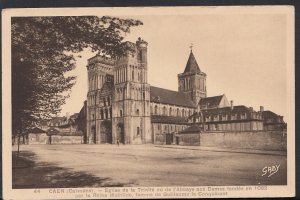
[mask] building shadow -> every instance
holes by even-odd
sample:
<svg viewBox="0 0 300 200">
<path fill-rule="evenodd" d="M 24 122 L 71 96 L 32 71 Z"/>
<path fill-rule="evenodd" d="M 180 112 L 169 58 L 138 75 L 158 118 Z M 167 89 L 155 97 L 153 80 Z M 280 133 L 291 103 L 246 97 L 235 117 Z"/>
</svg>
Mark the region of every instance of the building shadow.
<svg viewBox="0 0 300 200">
<path fill-rule="evenodd" d="M 103 178 L 97 177 L 91 174 L 83 172 L 76 172 L 69 169 L 56 166 L 50 163 L 44 162 L 38 162 L 35 154 L 29 151 L 21 151 L 19 158 L 17 163 L 16 160 L 16 152 L 13 152 L 12 177 L 12 189 L 22 189 L 45 188 L 66 188 L 89 187 L 118 187 L 129 186 L 124 184 L 113 181 L 109 178 Z"/>
</svg>

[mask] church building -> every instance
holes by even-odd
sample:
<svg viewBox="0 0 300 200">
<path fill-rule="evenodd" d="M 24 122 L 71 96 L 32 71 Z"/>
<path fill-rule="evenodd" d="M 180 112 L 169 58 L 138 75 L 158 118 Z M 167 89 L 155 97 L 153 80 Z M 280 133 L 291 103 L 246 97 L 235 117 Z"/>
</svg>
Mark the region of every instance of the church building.
<svg viewBox="0 0 300 200">
<path fill-rule="evenodd" d="M 101 55 L 97 55 L 89 59 L 87 67 L 88 75 L 88 90 L 86 107 L 87 133 L 87 142 L 91 144 L 110 143 L 114 144 L 118 142 L 125 144 L 144 144 L 148 143 L 163 144 L 171 144 L 178 143 L 178 134 L 191 127 L 197 125 L 197 130 L 201 131 L 222 129 L 229 130 L 234 130 L 242 127 L 248 130 L 263 130 L 263 116 L 261 112 L 257 112 L 252 109 L 245 106 L 233 106 L 233 102 L 229 102 L 224 94 L 219 96 L 211 97 L 207 97 L 206 84 L 206 74 L 200 68 L 191 49 L 185 69 L 182 74 L 178 74 L 178 91 L 174 91 L 152 86 L 148 82 L 147 78 L 148 74 L 147 55 L 147 42 L 139 38 L 136 43 L 128 42 L 122 43 L 129 48 L 124 56 L 113 59 Z"/>
</svg>

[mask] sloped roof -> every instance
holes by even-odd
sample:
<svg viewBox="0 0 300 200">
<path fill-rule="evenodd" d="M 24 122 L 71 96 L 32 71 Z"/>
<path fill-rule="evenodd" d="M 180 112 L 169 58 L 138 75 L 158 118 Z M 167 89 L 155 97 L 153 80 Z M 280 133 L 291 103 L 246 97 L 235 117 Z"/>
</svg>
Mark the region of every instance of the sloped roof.
<svg viewBox="0 0 300 200">
<path fill-rule="evenodd" d="M 271 111 L 270 111 L 266 110 L 268 111 L 263 111 L 262 114 L 263 120 L 268 123 L 270 123 L 270 119 L 271 120 L 271 124 L 273 120 L 274 123 L 285 123 L 283 119 L 283 116 L 277 114 Z"/>
<path fill-rule="evenodd" d="M 75 119 L 78 117 L 79 113 L 74 113 L 74 114 L 70 116 L 70 118 Z"/>
<path fill-rule="evenodd" d="M 251 112 L 251 109 L 243 105 L 237 105 L 239 106 L 234 106 L 232 110 L 231 111 L 231 107 L 216 108 L 214 109 L 203 110 L 203 113 L 204 115 L 209 114 L 229 114 L 242 113 L 246 113 Z"/>
<path fill-rule="evenodd" d="M 190 99 L 189 95 L 184 93 L 170 90 L 160 88 L 152 86 L 150 86 L 150 100 L 151 102 L 167 104 L 182 106 L 187 107 L 193 107 L 194 109 L 195 105 L 194 102 Z"/>
<path fill-rule="evenodd" d="M 220 96 L 215 96 L 203 98 L 200 99 L 200 108 L 204 109 L 208 107 L 209 108 L 213 108 L 218 107 L 221 102 L 221 101 L 223 97 L 223 95 L 218 95 Z"/>
<path fill-rule="evenodd" d="M 194 56 L 192 51 L 191 51 L 189 56 L 188 61 L 185 68 L 184 73 L 191 72 L 193 72 L 200 73 L 201 71 Z"/>
<path fill-rule="evenodd" d="M 187 118 L 174 116 L 167 116 L 155 115 L 151 115 L 151 123 L 156 123 L 173 124 L 186 124 L 187 122 Z"/>
<path fill-rule="evenodd" d="M 190 126 L 185 129 L 181 131 L 179 131 L 179 134 L 186 133 L 197 133 L 201 132 L 201 131 L 200 127 L 196 125 L 191 125 L 193 126 Z"/>
<path fill-rule="evenodd" d="M 66 117 L 53 117 L 50 121 L 50 123 L 57 124 L 59 124 L 67 119 Z"/>
<path fill-rule="evenodd" d="M 46 132 L 39 128 L 36 127 L 27 131 L 30 133 L 46 133 Z"/>
<path fill-rule="evenodd" d="M 278 115 L 275 113 L 271 111 L 263 111 L 262 114 L 263 118 L 276 118 L 280 116 L 281 115 Z"/>
</svg>

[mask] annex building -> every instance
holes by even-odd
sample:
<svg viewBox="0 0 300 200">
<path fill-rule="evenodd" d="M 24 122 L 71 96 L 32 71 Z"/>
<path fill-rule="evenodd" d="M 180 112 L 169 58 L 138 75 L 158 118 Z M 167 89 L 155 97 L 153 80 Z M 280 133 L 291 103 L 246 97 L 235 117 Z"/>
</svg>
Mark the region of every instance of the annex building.
<svg viewBox="0 0 300 200">
<path fill-rule="evenodd" d="M 203 132 L 210 131 L 259 131 L 264 130 L 283 129 L 287 127 L 282 117 L 270 111 L 264 111 L 262 106 L 259 111 L 255 111 L 253 108 L 242 105 L 234 106 L 232 101 L 229 102 L 225 94 L 211 97 L 207 97 L 206 82 L 207 75 L 200 68 L 191 50 L 186 66 L 183 66 L 183 73 L 178 74 L 178 91 L 174 91 L 152 86 L 148 83 L 147 76 L 148 71 L 147 58 L 147 42 L 139 38 L 136 43 L 128 42 L 122 43 L 131 49 L 127 51 L 125 55 L 114 60 L 105 56 L 97 55 L 89 59 L 87 67 L 88 75 L 88 87 L 87 100 L 84 107 L 79 114 L 86 125 L 81 125 L 87 143 L 111 143 L 115 144 L 118 141 L 124 144 L 143 144 L 147 143 L 164 144 L 179 144 L 180 136 L 185 133 Z"/>
</svg>

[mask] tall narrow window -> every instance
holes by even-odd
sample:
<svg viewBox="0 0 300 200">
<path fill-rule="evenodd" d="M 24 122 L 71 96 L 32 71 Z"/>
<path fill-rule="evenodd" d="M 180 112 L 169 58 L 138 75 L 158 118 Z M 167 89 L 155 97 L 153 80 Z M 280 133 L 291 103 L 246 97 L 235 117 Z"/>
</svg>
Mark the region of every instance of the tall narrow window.
<svg viewBox="0 0 300 200">
<path fill-rule="evenodd" d="M 106 120 L 108 117 L 108 111 L 109 110 L 105 109 L 105 116 Z"/>
<path fill-rule="evenodd" d="M 132 72 L 132 81 L 134 81 L 134 69 Z"/>
<path fill-rule="evenodd" d="M 103 103 L 105 107 L 106 105 L 106 100 L 107 99 L 103 98 Z"/>
<path fill-rule="evenodd" d="M 101 119 L 104 119 L 104 115 L 103 117 L 104 114 L 102 109 L 100 112 L 100 115 Z"/>
<path fill-rule="evenodd" d="M 155 105 L 155 109 L 154 114 L 158 114 L 157 111 L 158 110 L 157 105 Z"/>
<path fill-rule="evenodd" d="M 121 109 L 120 112 L 120 116 L 124 115 L 123 114 Z"/>
<path fill-rule="evenodd" d="M 137 135 L 141 134 L 140 133 L 140 129 L 141 128 L 137 127 Z"/>
<path fill-rule="evenodd" d="M 108 106 L 109 106 L 111 102 L 110 101 L 110 97 L 107 97 L 107 102 Z"/>
<path fill-rule="evenodd" d="M 169 116 L 172 116 L 172 108 L 170 106 L 169 111 Z"/>
<path fill-rule="evenodd" d="M 163 110 L 163 115 L 167 115 L 166 111 L 166 107 L 164 105 Z"/>
</svg>

